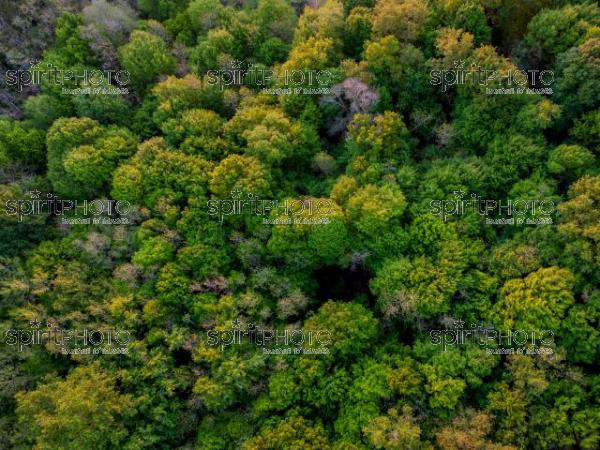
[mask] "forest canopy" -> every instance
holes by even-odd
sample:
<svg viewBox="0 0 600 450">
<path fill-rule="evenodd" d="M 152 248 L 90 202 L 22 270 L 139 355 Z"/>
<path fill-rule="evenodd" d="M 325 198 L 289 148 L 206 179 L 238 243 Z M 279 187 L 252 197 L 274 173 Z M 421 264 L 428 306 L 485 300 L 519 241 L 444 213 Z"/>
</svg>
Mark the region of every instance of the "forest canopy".
<svg viewBox="0 0 600 450">
<path fill-rule="evenodd" d="M 589 0 L 28 0 L 0 2 L 0 449 L 75 450 L 97 449 L 322 450 L 598 449 L 600 439 L 600 6 Z"/>
</svg>

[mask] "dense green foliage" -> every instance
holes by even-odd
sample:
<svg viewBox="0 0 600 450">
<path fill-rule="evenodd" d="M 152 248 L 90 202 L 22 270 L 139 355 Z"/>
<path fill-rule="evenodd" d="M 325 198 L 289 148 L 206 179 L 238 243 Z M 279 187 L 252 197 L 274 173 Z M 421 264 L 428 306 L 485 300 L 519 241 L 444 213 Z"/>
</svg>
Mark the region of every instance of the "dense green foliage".
<svg viewBox="0 0 600 450">
<path fill-rule="evenodd" d="M 77 77 L 60 86 L 46 79 L 21 105 L 22 114 L 0 120 L 0 449 L 81 450 L 89 449 L 316 450 L 600 449 L 600 9 L 595 2 L 572 0 L 140 0 L 136 2 L 95 0 L 85 7 L 47 5 L 55 39 L 35 57 L 64 71 L 121 70 L 129 72 L 128 94 L 66 94 L 62 90 L 84 87 Z M 127 355 L 67 355 L 51 342 L 17 349 L 5 337 L 11 329 L 30 330 L 32 320 L 70 330 L 126 329 L 132 336 Z M 207 331 L 230 329 L 232 321 L 263 328 L 329 331 L 328 354 L 272 355 L 247 342 L 222 348 L 207 344 Z M 434 344 L 429 331 L 452 329 L 454 321 L 553 335 L 552 354 L 495 354 L 472 342 L 444 347 Z M 12 216 L 4 206 L 11 200 L 31 200 L 31 191 L 80 202 L 98 199 L 130 202 L 129 224 L 67 224 L 57 212 Z M 555 202 L 552 224 L 490 225 L 476 210 L 441 218 L 430 205 L 465 194 L 504 202 L 508 199 Z M 489 94 L 486 89 L 511 88 L 501 76 L 484 85 L 466 82 L 442 87 L 432 83 L 432 71 L 451 71 L 459 65 L 501 71 L 552 71 L 552 93 Z M 210 203 L 239 197 L 328 203 L 328 210 L 302 219 L 325 219 L 323 223 L 283 223 L 280 209 L 270 214 L 273 224 L 254 214 L 209 215 Z M 262 89 L 286 89 L 282 73 L 311 70 L 328 72 L 325 92 L 273 94 Z M 210 73 L 241 69 L 272 72 L 268 87 L 247 78 L 241 85 L 214 85 Z M 33 35 L 22 51 L 35 51 L 40 45 Z M 2 45 L 0 62 L 15 60 Z M 298 86 L 315 88 L 305 79 Z"/>
</svg>

